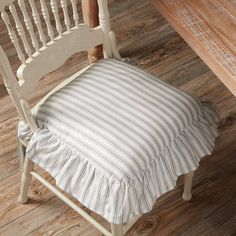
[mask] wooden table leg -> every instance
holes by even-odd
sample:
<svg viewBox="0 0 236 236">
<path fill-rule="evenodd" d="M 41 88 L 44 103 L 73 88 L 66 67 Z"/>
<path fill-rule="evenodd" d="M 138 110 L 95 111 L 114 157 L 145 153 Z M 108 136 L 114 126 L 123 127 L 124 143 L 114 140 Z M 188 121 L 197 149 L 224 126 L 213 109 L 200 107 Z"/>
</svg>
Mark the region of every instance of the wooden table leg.
<svg viewBox="0 0 236 236">
<path fill-rule="evenodd" d="M 83 13 L 84 21 L 86 25 L 91 28 L 95 27 L 99 25 L 98 12 L 98 5 L 97 0 L 82 0 L 82 9 Z M 103 58 L 103 50 L 102 45 L 100 45 L 96 47 L 88 50 L 88 58 L 90 63 L 94 63 Z"/>
</svg>

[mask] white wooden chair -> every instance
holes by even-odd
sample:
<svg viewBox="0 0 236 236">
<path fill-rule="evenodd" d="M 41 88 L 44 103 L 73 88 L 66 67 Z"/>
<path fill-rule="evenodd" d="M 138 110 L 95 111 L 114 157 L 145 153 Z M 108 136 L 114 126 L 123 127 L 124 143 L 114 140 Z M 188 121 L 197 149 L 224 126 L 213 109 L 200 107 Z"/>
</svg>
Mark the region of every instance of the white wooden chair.
<svg viewBox="0 0 236 236">
<path fill-rule="evenodd" d="M 103 44 L 105 58 L 113 58 L 120 59 L 119 53 L 116 47 L 115 36 L 111 28 L 107 3 L 107 0 L 98 0 L 100 25 L 94 29 L 90 29 L 85 25 L 80 23 L 77 8 L 77 0 L 71 0 L 73 11 L 73 23 L 68 15 L 67 0 L 60 0 L 62 10 L 63 10 L 65 30 L 64 31 L 58 13 L 59 9 L 57 0 L 40 0 L 40 5 L 43 17 L 46 24 L 48 37 L 46 36 L 42 28 L 42 20 L 39 13 L 38 7 L 36 7 L 35 0 L 26 1 L 22 0 L 15 1 L 11 0 L 0 0 L 0 6 L 1 16 L 5 23 L 11 40 L 17 51 L 18 56 L 22 63 L 17 72 L 18 81 L 13 73 L 6 55 L 0 46 L 0 71 L 7 89 L 11 97 L 24 124 L 28 124 L 32 133 L 37 132 L 38 125 L 29 105 L 28 100 L 35 89 L 40 79 L 46 74 L 54 70 L 64 63 L 65 60 L 75 53 L 80 51 L 84 51 L 97 45 Z M 26 203 L 28 188 L 32 176 L 38 180 L 67 204 L 86 219 L 105 235 L 120 236 L 125 234 L 136 221 L 140 217 L 136 215 L 127 222 L 117 223 L 111 222 L 111 233 L 96 221 L 82 209 L 64 195 L 55 187 L 48 182 L 34 170 L 34 164 L 27 154 L 25 157 L 25 144 L 19 139 L 20 154 L 24 162 L 24 169 L 22 175 L 22 184 L 19 199 L 20 203 Z M 188 173 L 185 172 L 185 183 L 183 197 L 184 200 L 189 201 L 192 196 L 191 191 L 193 175 L 193 170 Z M 38 104 L 43 104 L 51 95 L 65 86 L 89 69 L 85 68 L 68 79 L 52 91 Z M 55 20 L 57 33 L 54 32 L 50 19 L 49 8 L 51 9 Z M 23 22 L 20 21 L 15 5 L 20 8 L 23 14 L 25 27 L 22 26 Z M 13 16 L 17 32 L 14 31 L 9 18 L 9 14 Z M 32 15 L 28 12 L 26 2 L 30 4 Z M 26 28 L 28 31 L 31 39 L 31 43 L 26 36 Z M 23 43 L 23 49 L 21 48 L 18 37 Z M 208 150 L 201 154 L 203 155 L 210 154 Z M 37 33 L 34 32 L 34 28 L 37 28 Z M 6 11 L 7 7 L 11 12 Z M 36 36 L 39 35 L 39 40 Z"/>
</svg>

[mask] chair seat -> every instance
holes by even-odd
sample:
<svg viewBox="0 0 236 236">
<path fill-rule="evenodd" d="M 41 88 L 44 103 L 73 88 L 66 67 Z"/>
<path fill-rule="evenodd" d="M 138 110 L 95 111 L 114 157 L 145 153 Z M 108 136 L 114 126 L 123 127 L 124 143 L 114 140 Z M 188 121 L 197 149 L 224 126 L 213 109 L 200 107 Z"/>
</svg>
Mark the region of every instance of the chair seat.
<svg viewBox="0 0 236 236">
<path fill-rule="evenodd" d="M 217 122 L 218 118 L 215 108 L 206 102 L 202 102 L 188 94 L 175 88 L 131 65 L 115 60 L 101 60 L 92 66 L 82 74 L 46 99 L 35 112 L 35 117 L 39 128 L 31 135 L 27 150 L 29 158 L 51 174 L 60 188 L 76 198 L 84 205 L 90 209 L 100 214 L 110 222 L 116 224 L 125 223 L 133 217 L 150 211 L 158 197 L 175 187 L 178 176 L 194 170 L 198 167 L 201 157 L 211 154 L 217 134 Z M 26 139 L 29 129 L 20 121 L 19 128 L 19 138 Z"/>
</svg>

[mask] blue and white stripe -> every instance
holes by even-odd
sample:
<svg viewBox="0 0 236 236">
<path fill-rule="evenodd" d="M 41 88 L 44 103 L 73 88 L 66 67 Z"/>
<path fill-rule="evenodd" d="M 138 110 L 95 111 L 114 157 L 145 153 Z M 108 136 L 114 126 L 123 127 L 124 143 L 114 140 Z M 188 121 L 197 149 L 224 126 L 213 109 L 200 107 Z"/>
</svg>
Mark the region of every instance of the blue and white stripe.
<svg viewBox="0 0 236 236">
<path fill-rule="evenodd" d="M 46 170 L 54 177 L 59 187 L 79 200 L 82 204 L 105 217 L 109 222 L 117 224 L 125 223 L 133 217 L 150 211 L 158 197 L 175 187 L 178 176 L 194 170 L 198 167 L 201 157 L 211 154 L 217 134 L 217 114 L 214 107 L 206 103 L 202 103 L 196 98 L 165 83 L 135 67 L 115 60 L 102 60 L 91 67 L 84 73 L 48 98 L 39 108 L 35 115 L 40 129 L 33 133 L 27 148 L 28 155 L 33 161 Z M 22 122 L 19 126 L 19 136 L 24 140 L 28 129 Z"/>
</svg>

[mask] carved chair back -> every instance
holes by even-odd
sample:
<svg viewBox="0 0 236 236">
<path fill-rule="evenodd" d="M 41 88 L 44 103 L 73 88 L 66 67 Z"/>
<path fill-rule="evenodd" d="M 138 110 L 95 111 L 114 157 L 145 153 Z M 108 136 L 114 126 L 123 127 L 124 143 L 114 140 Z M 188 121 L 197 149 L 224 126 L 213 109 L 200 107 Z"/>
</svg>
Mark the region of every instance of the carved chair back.
<svg viewBox="0 0 236 236">
<path fill-rule="evenodd" d="M 41 0 L 37 1 L 33 0 L 0 0 L 0 8 L 1 16 L 6 26 L 11 41 L 16 49 L 19 58 L 22 63 L 17 71 L 18 81 L 12 71 L 7 57 L 2 48 L 0 46 L 0 71 L 7 89 L 22 119 L 29 124 L 33 130 L 37 128 L 27 101 L 35 88 L 39 80 L 46 74 L 56 69 L 60 66 L 72 55 L 77 52 L 86 50 L 98 45 L 103 44 L 104 52 L 104 57 L 115 57 L 111 38 L 114 40 L 114 35 L 111 29 L 108 8 L 108 0 L 98 0 L 99 12 L 99 26 L 89 29 L 85 24 L 81 23 L 77 8 L 79 3 L 77 0 Z M 73 13 L 70 18 L 68 7 L 69 3 Z M 63 24 L 60 15 L 63 15 L 64 22 Z M 45 24 L 46 32 L 42 29 Z M 53 20 L 55 23 L 55 28 L 52 24 Z M 23 16 L 21 21 L 20 13 Z"/>
</svg>

